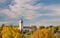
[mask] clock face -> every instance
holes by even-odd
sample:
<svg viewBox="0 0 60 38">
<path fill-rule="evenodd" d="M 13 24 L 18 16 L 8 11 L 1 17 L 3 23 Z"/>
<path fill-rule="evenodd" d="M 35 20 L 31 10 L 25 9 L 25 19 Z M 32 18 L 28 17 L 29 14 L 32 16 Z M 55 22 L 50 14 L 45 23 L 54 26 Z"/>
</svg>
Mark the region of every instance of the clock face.
<svg viewBox="0 0 60 38">
<path fill-rule="evenodd" d="M 23 23 L 23 20 L 22 19 L 18 22 Z"/>
<path fill-rule="evenodd" d="M 18 21 L 21 22 L 21 20 Z"/>
<path fill-rule="evenodd" d="M 18 22 L 23 23 L 23 21 L 21 20 Z"/>
</svg>

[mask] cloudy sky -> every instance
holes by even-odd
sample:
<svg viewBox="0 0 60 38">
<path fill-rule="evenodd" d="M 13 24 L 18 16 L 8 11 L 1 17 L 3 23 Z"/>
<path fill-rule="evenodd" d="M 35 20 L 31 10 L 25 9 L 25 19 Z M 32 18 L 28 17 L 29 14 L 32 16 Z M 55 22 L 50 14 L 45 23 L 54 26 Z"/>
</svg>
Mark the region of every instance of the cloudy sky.
<svg viewBox="0 0 60 38">
<path fill-rule="evenodd" d="M 39 26 L 40 25 L 48 25 L 52 24 L 55 25 L 59 25 L 60 23 L 60 0 L 0 0 L 0 24 L 4 23 L 5 24 L 18 24 L 20 19 L 22 18 L 24 21 L 24 25 L 33 25 L 31 24 Z"/>
</svg>

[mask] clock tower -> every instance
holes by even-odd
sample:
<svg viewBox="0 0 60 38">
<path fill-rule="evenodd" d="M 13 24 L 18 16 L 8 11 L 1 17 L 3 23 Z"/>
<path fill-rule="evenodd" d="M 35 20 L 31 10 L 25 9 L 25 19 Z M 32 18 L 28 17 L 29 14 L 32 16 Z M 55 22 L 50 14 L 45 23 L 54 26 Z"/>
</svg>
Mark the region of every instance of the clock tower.
<svg viewBox="0 0 60 38">
<path fill-rule="evenodd" d="M 19 30 L 23 30 L 23 19 L 22 19 L 20 20 L 19 21 Z"/>
</svg>

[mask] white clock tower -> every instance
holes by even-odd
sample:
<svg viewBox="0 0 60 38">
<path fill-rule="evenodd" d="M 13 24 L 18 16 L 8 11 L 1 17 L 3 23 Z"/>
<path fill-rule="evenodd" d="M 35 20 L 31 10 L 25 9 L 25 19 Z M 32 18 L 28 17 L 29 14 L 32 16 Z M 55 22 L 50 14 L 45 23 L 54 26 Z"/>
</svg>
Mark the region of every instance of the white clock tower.
<svg viewBox="0 0 60 38">
<path fill-rule="evenodd" d="M 22 18 L 19 22 L 19 30 L 23 30 L 23 20 Z"/>
</svg>

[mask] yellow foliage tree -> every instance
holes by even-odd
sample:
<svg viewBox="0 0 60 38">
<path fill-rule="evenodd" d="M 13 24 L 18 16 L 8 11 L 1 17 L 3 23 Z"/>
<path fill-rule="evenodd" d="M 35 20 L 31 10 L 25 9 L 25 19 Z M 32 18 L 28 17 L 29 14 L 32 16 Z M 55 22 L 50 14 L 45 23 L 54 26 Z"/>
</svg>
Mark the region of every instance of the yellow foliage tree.
<svg viewBox="0 0 60 38">
<path fill-rule="evenodd" d="M 51 37 L 52 33 L 49 31 L 50 30 L 45 28 L 43 29 L 37 30 L 32 36 L 31 34 L 31 38 L 53 38 Z"/>
<path fill-rule="evenodd" d="M 2 38 L 20 38 L 20 33 L 17 27 L 15 28 L 8 26 L 3 26 L 2 29 L 1 34 L 2 32 Z"/>
</svg>

